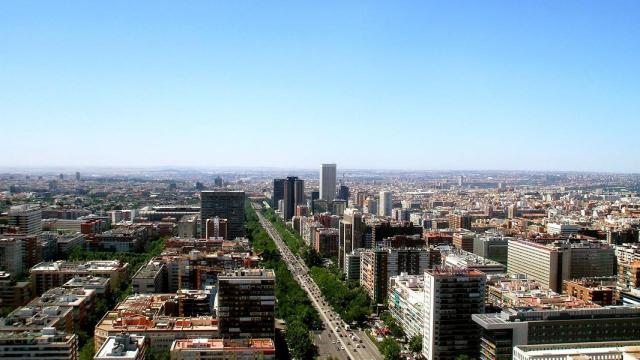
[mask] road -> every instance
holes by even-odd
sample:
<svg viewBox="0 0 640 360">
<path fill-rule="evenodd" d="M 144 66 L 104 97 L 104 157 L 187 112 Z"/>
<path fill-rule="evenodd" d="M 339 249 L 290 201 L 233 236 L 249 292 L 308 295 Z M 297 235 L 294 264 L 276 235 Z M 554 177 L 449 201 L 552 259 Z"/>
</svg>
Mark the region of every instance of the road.
<svg viewBox="0 0 640 360">
<path fill-rule="evenodd" d="M 342 359 L 349 359 L 378 360 L 383 358 L 376 348 L 363 332 L 358 335 L 352 331 L 345 330 L 344 322 L 325 300 L 315 282 L 308 274 L 309 270 L 304 261 L 291 252 L 269 220 L 262 215 L 260 204 L 252 203 L 262 226 L 273 240 L 287 266 L 294 278 L 307 293 L 311 301 L 317 310 L 325 326 L 324 331 L 314 333 L 314 340 L 321 356 L 333 356 Z"/>
</svg>

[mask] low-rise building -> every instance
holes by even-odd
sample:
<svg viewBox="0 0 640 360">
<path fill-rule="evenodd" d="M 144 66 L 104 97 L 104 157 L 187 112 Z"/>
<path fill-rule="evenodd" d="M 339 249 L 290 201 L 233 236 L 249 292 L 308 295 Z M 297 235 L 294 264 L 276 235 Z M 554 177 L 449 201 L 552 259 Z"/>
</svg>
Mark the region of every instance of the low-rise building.
<svg viewBox="0 0 640 360">
<path fill-rule="evenodd" d="M 47 307 L 55 306 L 58 307 L 68 307 L 72 308 L 74 324 L 74 329 L 82 329 L 87 323 L 88 318 L 92 317 L 95 306 L 95 290 L 81 288 L 67 289 L 60 287 L 45 291 L 41 296 L 36 298 L 28 304 L 32 306 Z"/>
<path fill-rule="evenodd" d="M 218 318 L 206 315 L 194 316 L 179 316 L 180 307 L 180 296 L 173 294 L 138 294 L 132 295 L 116 306 L 114 310 L 106 313 L 96 326 L 94 339 L 96 348 L 100 348 L 108 337 L 119 335 L 122 331 L 145 336 L 149 339 L 149 349 L 160 351 L 168 351 L 173 341 L 177 339 L 204 338 L 219 338 Z"/>
<path fill-rule="evenodd" d="M 136 335 L 124 332 L 117 335 L 108 337 L 100 349 L 97 350 L 93 360 L 142 360 L 146 359 L 146 353 L 148 345 L 148 342 L 145 336 Z"/>
<path fill-rule="evenodd" d="M 108 277 L 103 277 L 88 275 L 83 276 L 75 276 L 71 279 L 65 283 L 64 283 L 62 287 L 68 289 L 74 289 L 79 288 L 86 289 L 90 289 L 94 290 L 97 296 L 104 297 L 108 296 L 111 293 L 110 280 Z"/>
<path fill-rule="evenodd" d="M 151 260 L 147 264 L 140 267 L 131 280 L 133 292 L 142 294 L 151 293 L 162 293 L 167 292 L 167 270 L 165 266 L 161 261 L 155 260 Z"/>
<path fill-rule="evenodd" d="M 602 306 L 613 305 L 616 301 L 616 277 L 606 277 L 604 278 L 586 278 L 571 280 L 565 280 L 563 283 L 563 293 L 568 295 L 588 302 L 592 302 Z"/>
<path fill-rule="evenodd" d="M 6 332 L 0 332 L 0 358 L 5 359 L 37 359 L 60 360 L 73 360 L 78 359 L 78 338 L 76 334 L 62 332 L 50 327 L 46 327 L 38 331 Z"/>
<path fill-rule="evenodd" d="M 8 307 L 13 308 L 26 304 L 32 298 L 31 293 L 31 284 L 27 281 L 16 281 L 9 272 L 0 271 L 0 308 L 4 308 Z"/>
<path fill-rule="evenodd" d="M 500 263 L 460 249 L 454 248 L 449 251 L 443 251 L 441 252 L 444 259 L 443 264 L 448 267 L 455 268 L 462 268 L 478 270 L 486 274 L 501 274 L 506 272 L 506 266 Z"/>
<path fill-rule="evenodd" d="M 182 339 L 174 341 L 170 350 L 170 355 L 172 360 L 222 360 L 226 359 L 245 360 L 272 360 L 276 359 L 274 343 L 272 339 L 265 338 L 245 339 L 210 339 L 203 338 L 199 339 Z"/>
<path fill-rule="evenodd" d="M 523 345 L 514 347 L 513 352 L 513 359 L 518 360 L 565 360 L 569 359 L 592 360 L 635 360 L 640 358 L 640 341 L 603 342 L 570 343 L 556 344 L 532 345 Z"/>
<path fill-rule="evenodd" d="M 53 262 L 47 262 L 39 263 L 30 270 L 32 288 L 35 295 L 40 295 L 47 290 L 52 288 L 61 286 L 76 276 L 85 276 L 89 275 L 109 278 L 112 291 L 119 288 L 122 281 L 126 281 L 129 268 L 129 264 L 116 260 L 98 260 L 82 262 L 69 262 L 61 260 Z"/>
</svg>

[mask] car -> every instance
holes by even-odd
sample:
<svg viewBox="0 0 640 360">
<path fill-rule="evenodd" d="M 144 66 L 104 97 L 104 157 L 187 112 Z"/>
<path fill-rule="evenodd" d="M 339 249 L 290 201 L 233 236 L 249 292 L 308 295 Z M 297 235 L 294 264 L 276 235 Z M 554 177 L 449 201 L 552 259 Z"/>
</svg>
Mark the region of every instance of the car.
<svg viewBox="0 0 640 360">
<path fill-rule="evenodd" d="M 340 346 L 340 347 L 343 351 L 345 348 L 344 346 Z"/>
<path fill-rule="evenodd" d="M 332 344 L 335 344 L 337 342 L 334 340 L 332 340 Z"/>
</svg>

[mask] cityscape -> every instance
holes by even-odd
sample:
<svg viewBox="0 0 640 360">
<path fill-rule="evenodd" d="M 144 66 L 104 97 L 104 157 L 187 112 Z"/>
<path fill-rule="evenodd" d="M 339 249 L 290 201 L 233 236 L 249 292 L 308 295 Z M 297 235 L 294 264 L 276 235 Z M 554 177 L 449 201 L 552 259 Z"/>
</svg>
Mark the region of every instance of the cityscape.
<svg viewBox="0 0 640 360">
<path fill-rule="evenodd" d="M 65 360 L 640 360 L 640 1 L 551 0 L 519 1 L 496 0 L 314 1 L 196 0 L 76 1 L 0 0 L 0 359 Z"/>
<path fill-rule="evenodd" d="M 179 171 L 119 175 L 36 172 L 28 174 L 8 173 L 0 175 L 0 306 L 0 354 L 3 358 L 80 359 L 421 359 L 541 359 L 574 356 L 624 358 L 636 356 L 640 337 L 640 175 L 581 173 L 495 172 L 375 172 L 342 170 L 335 162 L 285 177 L 254 171 L 246 173 Z"/>
</svg>

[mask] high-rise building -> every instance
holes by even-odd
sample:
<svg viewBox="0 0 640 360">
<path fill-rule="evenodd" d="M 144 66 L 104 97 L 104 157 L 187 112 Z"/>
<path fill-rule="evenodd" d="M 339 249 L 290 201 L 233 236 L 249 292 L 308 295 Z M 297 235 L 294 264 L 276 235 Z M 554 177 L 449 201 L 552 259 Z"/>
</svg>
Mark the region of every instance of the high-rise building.
<svg viewBox="0 0 640 360">
<path fill-rule="evenodd" d="M 364 200 L 364 203 L 365 213 L 372 214 L 377 214 L 378 212 L 378 203 L 374 198 L 370 197 L 369 197 Z"/>
<path fill-rule="evenodd" d="M 349 187 L 344 185 L 340 185 L 339 188 L 337 196 L 337 198 L 343 200 L 348 201 L 350 193 L 349 192 Z"/>
<path fill-rule="evenodd" d="M 426 270 L 433 267 L 435 260 L 439 260 L 439 253 L 436 249 L 414 248 L 404 248 L 400 249 L 388 248 L 380 248 L 378 249 L 365 249 L 360 252 L 360 283 L 373 301 L 382 304 L 385 300 L 388 293 L 388 281 L 390 277 L 405 273 L 412 275 L 421 274 Z M 435 256 L 437 251 L 438 256 Z"/>
<path fill-rule="evenodd" d="M 345 268 L 344 260 L 346 255 L 351 253 L 356 249 L 363 247 L 363 239 L 366 226 L 362 218 L 362 213 L 356 209 L 352 208 L 349 208 L 345 210 L 343 218 L 340 220 L 339 231 L 339 242 L 338 257 L 339 267 L 343 269 Z"/>
<path fill-rule="evenodd" d="M 443 270 L 435 269 L 426 271 L 424 275 L 425 293 L 423 344 L 423 354 L 427 360 L 452 360 L 461 355 L 467 355 L 471 358 L 475 358 L 479 349 L 479 330 L 472 320 L 472 315 L 484 313 L 484 305 L 486 276 L 481 272 L 474 270 Z"/>
<path fill-rule="evenodd" d="M 381 216 L 391 216 L 392 212 L 392 193 L 389 191 L 380 191 L 379 196 L 380 200 L 378 210 L 378 215 Z"/>
<path fill-rule="evenodd" d="M 275 275 L 273 270 L 263 269 L 241 269 L 233 272 L 218 276 L 218 292 L 217 296 L 218 306 L 217 310 L 219 321 L 220 336 L 224 338 L 274 338 L 275 330 L 274 316 L 275 302 Z"/>
<path fill-rule="evenodd" d="M 474 238 L 473 247 L 473 253 L 482 257 L 499 262 L 506 265 L 507 264 L 508 244 L 513 238 L 501 236 L 494 236 L 488 235 L 486 236 L 478 236 Z"/>
<path fill-rule="evenodd" d="M 76 180 L 76 181 L 80 181 L 81 180 L 81 176 L 80 172 L 76 172 L 75 176 Z"/>
<path fill-rule="evenodd" d="M 245 193 L 242 191 L 203 191 L 200 193 L 201 199 L 201 207 L 200 211 L 201 217 L 201 234 L 206 236 L 206 230 L 207 220 L 216 217 L 223 219 L 227 219 L 227 234 L 230 240 L 239 237 L 244 237 L 244 209 Z"/>
<path fill-rule="evenodd" d="M 8 213 L 8 225 L 18 227 L 21 234 L 38 235 L 42 233 L 42 211 L 39 206 L 31 204 L 26 204 L 22 205 L 17 205 L 11 207 Z"/>
<path fill-rule="evenodd" d="M 274 179 L 273 182 L 273 190 L 272 201 L 271 206 L 277 210 L 278 206 L 279 201 L 284 199 L 284 186 L 286 179 Z"/>
<path fill-rule="evenodd" d="M 319 198 L 319 191 L 312 191 L 310 192 L 309 207 L 311 208 L 311 212 L 315 214 L 315 210 L 313 206 L 314 200 L 318 200 Z"/>
<path fill-rule="evenodd" d="M 305 205 L 304 190 L 304 181 L 296 177 L 287 177 L 284 183 L 283 208 L 283 216 L 285 220 L 290 220 L 295 214 L 297 204 L 298 205 Z"/>
<path fill-rule="evenodd" d="M 606 276 L 612 276 L 615 272 L 615 257 L 614 250 L 606 244 L 585 241 L 577 243 L 561 242 L 545 245 L 527 241 L 516 240 L 508 242 L 508 257 L 507 264 L 509 273 L 526 274 L 529 278 L 539 281 L 544 285 L 557 292 L 561 292 L 563 280 L 587 277 Z"/>
<path fill-rule="evenodd" d="M 322 164 L 320 172 L 320 198 L 329 202 L 333 201 L 335 199 L 336 191 L 336 178 L 337 174 L 336 169 L 336 164 Z"/>
</svg>

